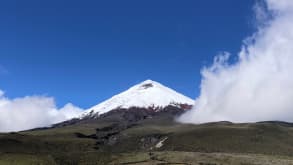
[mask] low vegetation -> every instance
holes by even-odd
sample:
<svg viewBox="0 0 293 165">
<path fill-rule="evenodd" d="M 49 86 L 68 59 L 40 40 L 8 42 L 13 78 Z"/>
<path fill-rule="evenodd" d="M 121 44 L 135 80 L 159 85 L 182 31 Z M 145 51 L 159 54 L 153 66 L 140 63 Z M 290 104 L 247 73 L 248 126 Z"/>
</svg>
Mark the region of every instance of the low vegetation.
<svg viewBox="0 0 293 165">
<path fill-rule="evenodd" d="M 9 164 L 13 165 L 24 164 L 66 164 L 95 164 L 99 165 L 106 164 L 189 164 L 210 165 L 231 164 L 235 165 L 256 164 L 293 164 L 293 127 L 290 123 L 274 122 L 268 122 L 244 124 L 235 124 L 227 122 L 210 123 L 199 125 L 181 124 L 173 121 L 174 114 L 165 112 L 150 116 L 144 113 L 129 117 L 127 113 L 116 112 L 110 115 L 97 119 L 89 119 L 68 124 L 57 125 L 52 128 L 46 128 L 15 133 L 4 134 L 0 134 L 0 164 Z"/>
</svg>

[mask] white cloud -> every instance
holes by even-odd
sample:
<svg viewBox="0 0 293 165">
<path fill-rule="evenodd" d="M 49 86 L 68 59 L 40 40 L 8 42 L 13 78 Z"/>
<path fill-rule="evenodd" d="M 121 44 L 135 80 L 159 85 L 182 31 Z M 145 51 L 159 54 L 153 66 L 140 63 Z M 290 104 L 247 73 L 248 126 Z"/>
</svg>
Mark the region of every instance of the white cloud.
<svg viewBox="0 0 293 165">
<path fill-rule="evenodd" d="M 293 1 L 291 0 L 266 0 L 267 4 L 269 9 L 275 11 L 275 12 L 284 13 L 292 13 L 293 11 L 292 12 L 293 6 Z"/>
<path fill-rule="evenodd" d="M 54 99 L 50 97 L 40 96 L 28 96 L 21 98 L 10 99 L 4 96 L 4 92 L 0 90 L 0 132 L 18 131 L 40 127 L 48 126 L 52 124 L 70 119 L 79 115 L 83 110 L 69 103 L 62 108 L 58 109 L 55 104 Z"/>
<path fill-rule="evenodd" d="M 195 123 L 200 123 L 217 121 L 250 122 L 272 120 L 279 120 L 293 122 L 293 28 L 293 0 L 265 0 L 267 10 L 266 13 L 258 7 L 256 9 L 256 16 L 259 17 L 259 21 L 267 21 L 259 23 L 258 31 L 253 36 L 246 39 L 238 56 L 239 58 L 238 62 L 232 65 L 227 64 L 227 55 L 218 57 L 212 66 L 202 70 L 201 92 L 196 105 L 192 110 L 182 115 L 178 120 L 182 122 Z M 264 14 L 273 15 L 273 18 L 269 20 L 261 18 L 267 18 Z"/>
</svg>

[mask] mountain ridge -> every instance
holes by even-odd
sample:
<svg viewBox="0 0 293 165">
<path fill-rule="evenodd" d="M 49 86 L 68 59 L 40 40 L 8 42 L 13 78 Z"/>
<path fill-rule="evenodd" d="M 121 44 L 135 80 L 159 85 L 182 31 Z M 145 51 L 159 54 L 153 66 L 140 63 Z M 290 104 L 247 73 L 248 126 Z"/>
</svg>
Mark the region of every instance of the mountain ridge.
<svg viewBox="0 0 293 165">
<path fill-rule="evenodd" d="M 98 116 L 106 113 L 116 109 L 127 109 L 132 107 L 141 108 L 148 108 L 153 110 L 158 111 L 169 105 L 176 106 L 183 109 L 190 109 L 194 104 L 194 100 L 178 92 L 155 81 L 149 79 L 131 87 L 125 91 L 113 96 L 109 99 L 102 102 L 90 108 L 83 113 L 79 117 L 80 119 L 91 116 Z"/>
</svg>

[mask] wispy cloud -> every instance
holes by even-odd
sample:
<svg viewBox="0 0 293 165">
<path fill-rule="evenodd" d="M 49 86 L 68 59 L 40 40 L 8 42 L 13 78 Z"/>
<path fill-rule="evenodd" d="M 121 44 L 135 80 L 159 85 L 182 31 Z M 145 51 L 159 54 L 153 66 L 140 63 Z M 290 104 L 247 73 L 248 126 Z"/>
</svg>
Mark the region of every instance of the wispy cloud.
<svg viewBox="0 0 293 165">
<path fill-rule="evenodd" d="M 293 122 L 293 102 L 292 100 L 293 96 L 293 25 L 293 0 L 266 0 L 263 6 L 259 4 L 255 8 L 256 15 L 258 22 L 258 31 L 250 37 L 246 38 L 238 57 L 238 62 L 229 66 L 227 59 L 227 53 L 223 56 L 217 57 L 213 65 L 202 70 L 202 74 L 201 93 L 197 100 L 197 104 L 194 109 L 182 115 L 178 120 L 184 122 L 199 123 L 217 121 L 250 122 L 270 120 L 280 120 Z"/>
<path fill-rule="evenodd" d="M 73 105 L 70 103 L 66 104 L 62 109 L 58 109 L 55 104 L 54 98 L 50 97 L 40 96 L 28 96 L 20 98 L 10 99 L 5 96 L 4 92 L 0 90 L 0 132 L 18 131 L 23 130 L 39 127 L 48 126 L 55 123 L 70 119 L 79 115 L 82 111 L 82 109 Z"/>
</svg>

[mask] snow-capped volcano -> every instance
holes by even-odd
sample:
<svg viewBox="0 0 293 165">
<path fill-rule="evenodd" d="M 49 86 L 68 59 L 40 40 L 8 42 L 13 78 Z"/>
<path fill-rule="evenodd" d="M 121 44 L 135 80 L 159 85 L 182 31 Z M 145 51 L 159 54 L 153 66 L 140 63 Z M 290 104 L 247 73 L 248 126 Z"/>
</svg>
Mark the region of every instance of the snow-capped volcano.
<svg viewBox="0 0 293 165">
<path fill-rule="evenodd" d="M 103 114 L 108 112 L 112 110 L 124 108 L 125 109 L 133 107 L 158 109 L 163 108 L 169 105 L 177 106 L 188 105 L 192 106 L 194 104 L 194 100 L 191 99 L 165 86 L 157 82 L 151 80 L 147 80 L 142 82 L 117 95 L 116 95 L 109 99 L 85 111 L 81 116 L 81 118 L 94 115 L 95 116 Z"/>
</svg>

